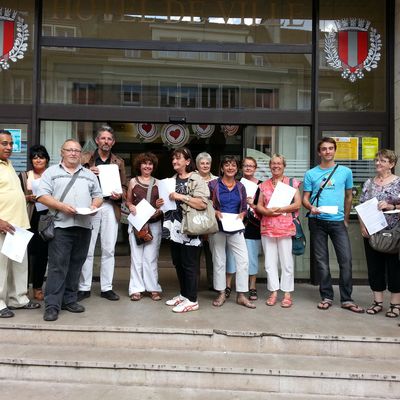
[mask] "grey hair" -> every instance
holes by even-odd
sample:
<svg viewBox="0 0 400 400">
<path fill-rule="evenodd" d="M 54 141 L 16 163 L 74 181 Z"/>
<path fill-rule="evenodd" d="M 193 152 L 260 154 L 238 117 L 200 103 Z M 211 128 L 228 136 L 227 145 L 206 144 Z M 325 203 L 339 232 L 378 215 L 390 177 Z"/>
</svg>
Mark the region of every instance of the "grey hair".
<svg viewBox="0 0 400 400">
<path fill-rule="evenodd" d="M 212 158 L 210 154 L 206 152 L 202 152 L 198 154 L 195 161 L 196 162 L 196 166 L 199 167 L 200 161 L 204 159 L 207 161 L 212 162 Z"/>
<path fill-rule="evenodd" d="M 96 138 L 98 138 L 101 134 L 103 132 L 109 132 L 112 136 L 114 140 L 114 129 L 107 125 L 102 125 L 101 127 L 97 129 L 97 133 Z"/>
</svg>

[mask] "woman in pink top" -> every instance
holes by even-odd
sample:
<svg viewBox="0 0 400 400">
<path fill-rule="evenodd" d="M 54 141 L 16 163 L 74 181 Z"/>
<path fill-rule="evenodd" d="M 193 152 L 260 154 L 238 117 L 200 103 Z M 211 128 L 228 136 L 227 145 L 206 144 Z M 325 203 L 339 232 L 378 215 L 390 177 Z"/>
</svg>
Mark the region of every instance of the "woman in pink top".
<svg viewBox="0 0 400 400">
<path fill-rule="evenodd" d="M 292 236 L 295 235 L 295 228 L 292 213 L 297 213 L 301 205 L 301 197 L 298 188 L 301 183 L 294 178 L 291 183 L 289 177 L 284 176 L 284 169 L 286 166 L 286 159 L 281 155 L 275 154 L 270 158 L 269 166 L 271 171 L 272 177 L 260 185 L 260 195 L 256 210 L 262 215 L 261 224 L 261 236 L 262 244 L 265 256 L 265 266 L 268 282 L 267 287 L 270 292 L 270 294 L 266 301 L 267 305 L 272 306 L 276 304 L 279 289 L 285 293 L 280 305 L 285 308 L 291 307 L 292 303 L 291 293 L 294 289 L 294 262 L 292 252 Z M 288 185 L 291 184 L 296 190 L 293 201 L 290 205 L 283 207 L 266 208 L 268 204 L 276 186 L 280 182 Z M 278 265 L 281 264 L 281 276 L 279 280 Z"/>
</svg>

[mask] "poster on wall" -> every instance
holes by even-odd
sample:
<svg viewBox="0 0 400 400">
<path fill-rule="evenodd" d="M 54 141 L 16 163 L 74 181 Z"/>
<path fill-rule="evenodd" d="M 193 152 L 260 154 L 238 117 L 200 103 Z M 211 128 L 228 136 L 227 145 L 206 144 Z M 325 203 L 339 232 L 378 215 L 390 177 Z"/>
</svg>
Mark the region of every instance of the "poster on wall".
<svg viewBox="0 0 400 400">
<path fill-rule="evenodd" d="M 335 160 L 358 160 L 359 154 L 358 146 L 359 144 L 359 137 L 333 137 L 336 143 L 337 147 L 335 158 Z"/>
<path fill-rule="evenodd" d="M 362 159 L 365 160 L 372 160 L 375 158 L 375 154 L 378 152 L 379 148 L 379 138 L 377 137 L 363 137 L 362 140 Z"/>
<path fill-rule="evenodd" d="M 22 149 L 22 138 L 21 129 L 10 129 L 6 128 L 5 130 L 10 132 L 12 136 L 13 142 L 13 148 L 12 152 L 15 153 L 21 153 Z"/>
</svg>

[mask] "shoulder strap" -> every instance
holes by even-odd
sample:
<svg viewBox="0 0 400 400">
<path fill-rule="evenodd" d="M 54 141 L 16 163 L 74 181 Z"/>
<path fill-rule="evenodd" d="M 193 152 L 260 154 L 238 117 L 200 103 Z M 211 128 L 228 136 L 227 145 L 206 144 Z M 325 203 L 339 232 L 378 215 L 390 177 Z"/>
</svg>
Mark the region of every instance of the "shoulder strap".
<svg viewBox="0 0 400 400">
<path fill-rule="evenodd" d="M 154 185 L 155 179 L 152 177 L 150 181 L 147 189 L 146 198 L 147 202 L 150 203 L 151 197 L 152 189 Z"/>
<path fill-rule="evenodd" d="M 62 202 L 76 180 L 80 172 L 80 168 L 71 178 L 64 190 L 59 200 L 61 202 Z M 54 213 L 54 217 L 58 214 L 59 210 Z"/>
<path fill-rule="evenodd" d="M 318 198 L 319 198 L 321 193 L 333 175 L 334 173 L 337 169 L 339 165 L 340 164 L 336 164 L 334 168 L 331 172 L 327 179 L 324 182 L 319 189 L 316 195 L 310 203 L 312 206 Z"/>
<path fill-rule="evenodd" d="M 80 170 L 77 170 L 79 171 L 74 174 L 65 188 L 59 200 L 61 202 L 62 202 L 70 189 L 76 180 L 80 172 Z"/>
</svg>

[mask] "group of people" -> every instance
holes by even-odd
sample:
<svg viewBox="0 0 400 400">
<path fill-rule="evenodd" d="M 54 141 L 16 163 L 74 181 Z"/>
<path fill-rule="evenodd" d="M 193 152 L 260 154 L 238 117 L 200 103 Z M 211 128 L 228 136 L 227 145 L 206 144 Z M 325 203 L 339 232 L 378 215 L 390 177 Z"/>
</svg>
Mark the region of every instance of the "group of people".
<svg viewBox="0 0 400 400">
<path fill-rule="evenodd" d="M 292 253 L 292 238 L 296 229 L 293 221 L 302 205 L 307 209 L 312 251 L 319 277 L 321 300 L 316 307 L 326 311 L 333 305 L 334 295 L 329 264 L 328 237 L 332 241 L 339 266 L 339 288 L 341 308 L 358 313 L 366 311 L 352 299 L 352 260 L 350 242 L 347 229 L 352 201 L 353 178 L 351 169 L 335 163 L 336 141 L 328 136 L 319 140 L 317 149 L 321 164 L 305 173 L 302 199 L 299 189 L 301 182 L 285 175 L 286 160 L 282 154 L 272 154 L 269 163 L 271 177 L 262 183 L 255 176 L 257 161 L 251 157 L 245 157 L 241 164 L 243 178 L 258 186 L 254 196 L 246 195 L 246 182 L 236 180 L 241 166 L 234 156 L 222 156 L 217 177 L 211 173 L 212 158 L 208 153 L 200 153 L 195 160 L 188 148 L 175 149 L 172 154 L 175 187 L 167 199 L 159 197 L 159 182 L 153 175 L 159 161 L 153 153 L 141 153 L 134 161 L 132 179 L 127 181 L 123 160 L 111 151 L 115 141 L 112 129 L 105 125 L 98 130 L 96 138 L 97 150 L 83 153 L 79 141 L 67 139 L 62 145 L 60 162 L 48 168 L 49 156 L 44 146 L 33 146 L 28 154 L 33 169 L 17 177 L 9 159 L 12 151 L 12 136 L 8 131 L 0 130 L 0 247 L 9 231 L 12 235 L 16 226 L 31 229 L 34 234 L 23 262 L 18 263 L 0 253 L 0 318 L 13 317 L 15 308 L 34 309 L 41 307 L 39 301 L 44 300 L 44 321 L 56 321 L 61 310 L 78 313 L 86 310 L 79 302 L 91 296 L 94 251 L 99 234 L 101 243 L 100 296 L 111 301 L 120 300 L 112 285 L 115 263 L 114 253 L 123 200 L 131 214 L 136 215 L 138 204 L 145 198 L 156 210 L 145 225 L 145 239 L 130 223 L 128 232 L 131 251 L 131 264 L 128 294 L 132 301 L 140 301 L 146 292 L 155 301 L 162 300 L 162 290 L 158 278 L 158 256 L 162 238 L 169 240 L 171 255 L 179 283 L 179 293 L 165 302 L 177 314 L 199 309 L 198 296 L 199 266 L 202 249 L 205 255 L 208 286 L 217 293 L 212 305 L 220 308 L 231 295 L 234 274 L 237 304 L 253 310 L 258 297 L 256 282 L 260 249 L 264 251 L 268 293 L 266 305 L 276 305 L 281 290 L 280 306 L 284 308 L 292 307 L 294 286 L 294 261 Z M 373 292 L 373 302 L 366 312 L 374 315 L 382 311 L 385 289 L 392 293 L 386 317 L 398 317 L 400 313 L 400 268 L 398 256 L 375 251 L 368 244 L 369 233 L 361 221 L 361 232 L 364 239 L 370 287 Z M 400 205 L 400 178 L 392 173 L 398 159 L 392 150 L 380 150 L 375 157 L 376 176 L 365 182 L 360 202 L 377 197 L 379 210 L 393 210 Z M 209 235 L 193 236 L 182 232 L 183 214 L 187 207 L 204 211 L 210 199 L 214 208 L 219 231 Z M 100 165 L 115 164 L 118 168 L 122 191 L 104 197 L 98 178 Z M 268 207 L 276 186 L 281 183 L 292 186 L 294 190 L 293 202 L 283 207 Z M 38 233 L 39 217 L 49 211 L 54 217 L 54 239 L 44 242 Z M 231 214 L 245 223 L 236 231 L 227 231 L 223 222 Z M 385 214 L 390 228 L 399 223 L 399 213 Z M 27 297 L 28 275 L 28 257 L 30 278 L 33 286 L 33 301 Z M 324 213 L 322 206 L 337 206 L 337 213 Z M 162 212 L 166 200 L 175 202 L 173 209 Z M 77 208 L 93 209 L 92 215 L 78 213 Z M 47 265 L 47 277 L 44 292 L 42 286 Z"/>
</svg>

